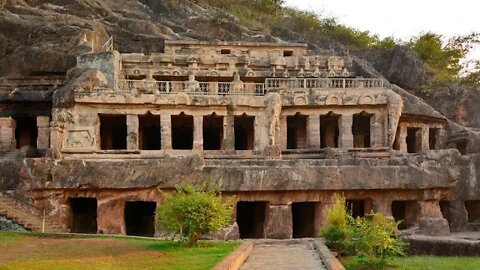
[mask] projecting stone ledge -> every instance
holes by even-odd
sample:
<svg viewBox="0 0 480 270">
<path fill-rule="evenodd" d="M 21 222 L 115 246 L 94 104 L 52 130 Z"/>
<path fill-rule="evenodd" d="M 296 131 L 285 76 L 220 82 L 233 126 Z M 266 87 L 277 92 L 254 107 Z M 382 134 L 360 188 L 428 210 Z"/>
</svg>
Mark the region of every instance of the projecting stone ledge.
<svg viewBox="0 0 480 270">
<path fill-rule="evenodd" d="M 224 191 L 270 191 L 293 190 L 399 189 L 405 190 L 416 189 L 448 188 L 454 186 L 458 179 L 459 172 L 465 165 L 457 151 L 453 150 L 429 152 L 425 155 L 404 155 L 387 159 L 356 158 L 286 160 L 205 160 L 199 156 L 157 159 L 107 160 L 84 160 L 80 159 L 56 160 L 48 158 L 26 159 L 21 171 L 22 188 L 27 190 L 42 189 L 73 189 L 83 187 L 121 189 L 128 189 L 149 187 L 172 188 L 183 182 L 197 183 L 210 179 Z"/>
</svg>

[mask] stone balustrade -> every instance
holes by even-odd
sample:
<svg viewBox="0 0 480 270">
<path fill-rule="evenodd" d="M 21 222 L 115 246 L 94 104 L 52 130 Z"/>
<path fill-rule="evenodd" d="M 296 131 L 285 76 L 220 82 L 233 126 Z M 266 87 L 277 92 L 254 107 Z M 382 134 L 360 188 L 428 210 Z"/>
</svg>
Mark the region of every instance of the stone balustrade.
<svg viewBox="0 0 480 270">
<path fill-rule="evenodd" d="M 267 78 L 265 83 L 230 82 L 209 82 L 187 81 L 157 81 L 153 79 L 137 80 L 119 80 L 117 83 L 117 91 L 124 92 L 131 92 L 135 90 L 152 94 L 163 94 L 186 93 L 190 95 L 252 95 L 261 96 L 265 95 L 266 91 L 284 89 L 314 89 L 343 88 L 347 89 L 370 88 L 380 88 L 384 87 L 384 83 L 382 79 L 365 79 L 361 78 L 347 79 L 321 78 Z"/>
</svg>

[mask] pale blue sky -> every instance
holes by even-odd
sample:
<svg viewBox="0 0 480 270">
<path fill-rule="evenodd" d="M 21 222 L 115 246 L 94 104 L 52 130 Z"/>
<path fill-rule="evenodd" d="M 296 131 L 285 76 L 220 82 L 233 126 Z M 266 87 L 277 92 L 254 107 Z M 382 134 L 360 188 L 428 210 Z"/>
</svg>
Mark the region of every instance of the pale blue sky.
<svg viewBox="0 0 480 270">
<path fill-rule="evenodd" d="M 294 6 L 304 10 L 308 10 L 317 12 L 327 17 L 336 17 L 338 21 L 349 26 L 375 33 L 382 37 L 392 36 L 406 40 L 419 33 L 427 31 L 431 31 L 448 37 L 461 34 L 466 34 L 473 31 L 480 32 L 480 3 L 475 0 L 456 0 L 452 1 L 442 0 L 403 0 L 399 1 L 379 0 L 300 0 L 285 0 L 287 6 Z M 480 59 L 480 48 L 470 57 Z"/>
</svg>

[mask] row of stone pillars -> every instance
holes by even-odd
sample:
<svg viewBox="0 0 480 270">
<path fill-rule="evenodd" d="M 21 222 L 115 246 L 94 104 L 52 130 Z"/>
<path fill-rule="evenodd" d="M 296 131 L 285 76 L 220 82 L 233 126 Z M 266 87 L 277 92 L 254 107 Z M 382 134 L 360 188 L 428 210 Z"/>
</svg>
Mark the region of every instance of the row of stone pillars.
<svg viewBox="0 0 480 270">
<path fill-rule="evenodd" d="M 343 114 L 338 117 L 339 140 L 338 143 L 338 147 L 346 149 L 354 147 L 354 136 L 352 131 L 353 123 L 353 114 Z M 320 114 L 309 114 L 307 117 L 307 148 L 312 149 L 319 149 L 321 146 L 321 135 L 320 128 L 322 124 Z M 370 147 L 380 147 L 384 146 L 384 141 L 381 120 L 377 114 L 372 114 L 370 122 Z M 286 134 L 287 130 L 287 116 L 280 116 L 280 128 L 281 132 L 277 136 L 276 141 L 280 142 L 281 146 L 286 149 L 287 143 L 287 138 Z"/>
<path fill-rule="evenodd" d="M 0 149 L 4 150 L 8 150 L 17 148 L 17 137 L 22 136 L 21 131 L 16 133 L 17 125 L 17 120 L 11 117 L 0 117 Z M 37 149 L 48 149 L 50 146 L 50 137 L 49 116 L 36 116 L 36 130 L 37 134 L 36 145 L 31 145 L 37 147 Z M 21 117 L 18 121 L 21 121 Z"/>
<path fill-rule="evenodd" d="M 433 235 L 438 236 L 450 234 L 450 228 L 447 220 L 443 217 L 438 200 L 427 200 L 425 201 L 415 201 L 417 214 L 416 212 L 414 222 L 418 227 L 418 233 L 425 235 Z M 267 238 L 277 238 L 279 239 L 292 238 L 292 204 L 269 204 L 265 221 L 264 229 L 265 231 L 264 236 Z M 325 223 L 326 219 L 326 210 L 332 205 L 328 203 L 315 202 L 314 219 L 314 236 L 319 235 L 321 228 Z M 365 206 L 365 212 L 367 213 L 371 210 L 378 212 L 389 218 L 393 219 L 392 206 L 392 201 L 373 201 Z M 408 216 L 410 213 L 406 213 Z"/>
</svg>

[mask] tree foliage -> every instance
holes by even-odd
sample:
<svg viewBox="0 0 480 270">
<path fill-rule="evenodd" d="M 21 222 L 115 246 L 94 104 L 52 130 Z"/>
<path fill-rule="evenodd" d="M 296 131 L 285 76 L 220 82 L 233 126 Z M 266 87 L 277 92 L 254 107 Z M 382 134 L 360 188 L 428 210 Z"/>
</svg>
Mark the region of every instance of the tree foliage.
<svg viewBox="0 0 480 270">
<path fill-rule="evenodd" d="M 189 244 L 194 244 L 200 239 L 201 235 L 214 233 L 228 226 L 230 223 L 232 215 L 233 203 L 232 199 L 223 200 L 219 192 L 208 188 L 206 184 L 199 187 L 194 186 L 190 184 L 183 184 L 177 188 L 173 194 L 165 194 L 165 198 L 162 204 L 158 208 L 158 225 L 163 228 L 181 235 L 187 240 Z"/>
<path fill-rule="evenodd" d="M 333 205 L 327 209 L 326 216 L 326 223 L 322 231 L 322 235 L 325 239 L 327 246 L 343 255 L 355 256 L 359 264 L 372 269 L 381 269 L 385 267 L 394 256 L 403 256 L 405 244 L 399 238 L 399 234 L 397 230 L 398 223 L 378 213 L 372 212 L 362 218 L 358 217 L 354 219 L 347 210 L 344 196 L 337 196 L 334 201 Z"/>
</svg>

